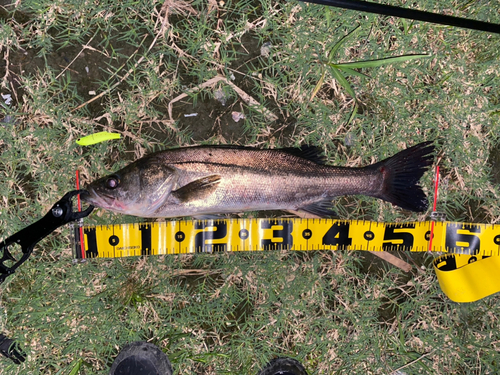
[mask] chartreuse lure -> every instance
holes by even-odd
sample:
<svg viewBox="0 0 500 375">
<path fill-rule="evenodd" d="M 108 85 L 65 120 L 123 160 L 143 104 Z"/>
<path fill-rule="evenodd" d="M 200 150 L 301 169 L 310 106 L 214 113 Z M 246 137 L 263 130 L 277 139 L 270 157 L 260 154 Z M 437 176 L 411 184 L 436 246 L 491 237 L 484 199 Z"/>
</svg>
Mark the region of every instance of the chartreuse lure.
<svg viewBox="0 0 500 375">
<path fill-rule="evenodd" d="M 84 137 L 79 138 L 76 142 L 78 145 L 83 146 L 87 146 L 103 142 L 109 140 L 116 139 L 120 139 L 121 135 L 118 133 L 112 133 L 104 131 L 102 132 L 95 133 Z"/>
</svg>

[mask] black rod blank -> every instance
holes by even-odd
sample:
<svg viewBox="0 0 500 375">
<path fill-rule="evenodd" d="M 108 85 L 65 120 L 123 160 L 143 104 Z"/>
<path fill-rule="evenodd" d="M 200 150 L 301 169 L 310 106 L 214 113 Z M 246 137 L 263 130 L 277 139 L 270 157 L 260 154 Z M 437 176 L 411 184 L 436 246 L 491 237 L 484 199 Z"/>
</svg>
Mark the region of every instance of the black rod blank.
<svg viewBox="0 0 500 375">
<path fill-rule="evenodd" d="M 438 14 L 424 11 L 408 9 L 394 6 L 369 2 L 358 0 L 302 0 L 306 2 L 330 6 L 384 15 L 439 24 L 495 33 L 500 34 L 500 24 L 495 24 L 486 22 L 451 16 Z"/>
</svg>

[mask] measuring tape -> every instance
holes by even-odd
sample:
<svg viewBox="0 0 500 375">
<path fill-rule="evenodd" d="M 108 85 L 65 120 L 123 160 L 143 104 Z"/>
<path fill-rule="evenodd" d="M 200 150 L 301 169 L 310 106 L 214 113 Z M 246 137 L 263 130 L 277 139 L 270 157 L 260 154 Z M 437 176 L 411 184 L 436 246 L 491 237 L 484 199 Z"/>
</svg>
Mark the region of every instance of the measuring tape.
<svg viewBox="0 0 500 375">
<path fill-rule="evenodd" d="M 356 220 L 280 218 L 276 219 L 230 219 L 156 222 L 91 226 L 83 226 L 83 244 L 80 227 L 75 227 L 74 250 L 76 259 L 95 258 L 115 258 L 150 255 L 282 250 L 299 251 L 315 250 L 378 251 L 398 252 L 396 251 L 447 253 L 434 260 L 434 266 L 441 288 L 450 299 L 457 302 L 471 302 L 500 291 L 500 279 L 497 274 L 500 270 L 500 225 L 447 222 L 430 222 L 386 223 Z"/>
</svg>

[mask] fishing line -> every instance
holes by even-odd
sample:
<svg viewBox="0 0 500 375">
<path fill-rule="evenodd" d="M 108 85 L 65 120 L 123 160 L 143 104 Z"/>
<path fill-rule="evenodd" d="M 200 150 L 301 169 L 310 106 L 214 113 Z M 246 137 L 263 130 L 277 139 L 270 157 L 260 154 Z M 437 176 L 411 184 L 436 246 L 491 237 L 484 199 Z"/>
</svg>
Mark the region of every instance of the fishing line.
<svg viewBox="0 0 500 375">
<path fill-rule="evenodd" d="M 457 17 L 445 15 L 424 11 L 403 8 L 395 6 L 380 4 L 358 0 L 302 0 L 306 2 L 335 7 L 366 12 L 389 16 L 421 21 L 463 28 L 500 34 L 500 24 L 497 24 Z"/>
</svg>

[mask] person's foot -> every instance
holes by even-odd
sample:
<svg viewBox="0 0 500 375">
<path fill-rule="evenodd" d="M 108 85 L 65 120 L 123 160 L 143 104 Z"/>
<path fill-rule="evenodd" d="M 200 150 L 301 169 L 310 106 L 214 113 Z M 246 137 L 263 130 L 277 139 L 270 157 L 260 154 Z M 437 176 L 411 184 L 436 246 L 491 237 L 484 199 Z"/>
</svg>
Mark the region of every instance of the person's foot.
<svg viewBox="0 0 500 375">
<path fill-rule="evenodd" d="M 150 343 L 144 342 L 135 342 L 125 346 L 120 352 L 113 363 L 109 373 L 109 375 L 172 375 L 173 371 L 170 363 L 166 355 L 156 346 Z"/>
<path fill-rule="evenodd" d="M 307 375 L 306 371 L 299 361 L 289 358 L 276 358 L 269 362 L 265 368 L 260 371 L 257 375 Z"/>
</svg>

